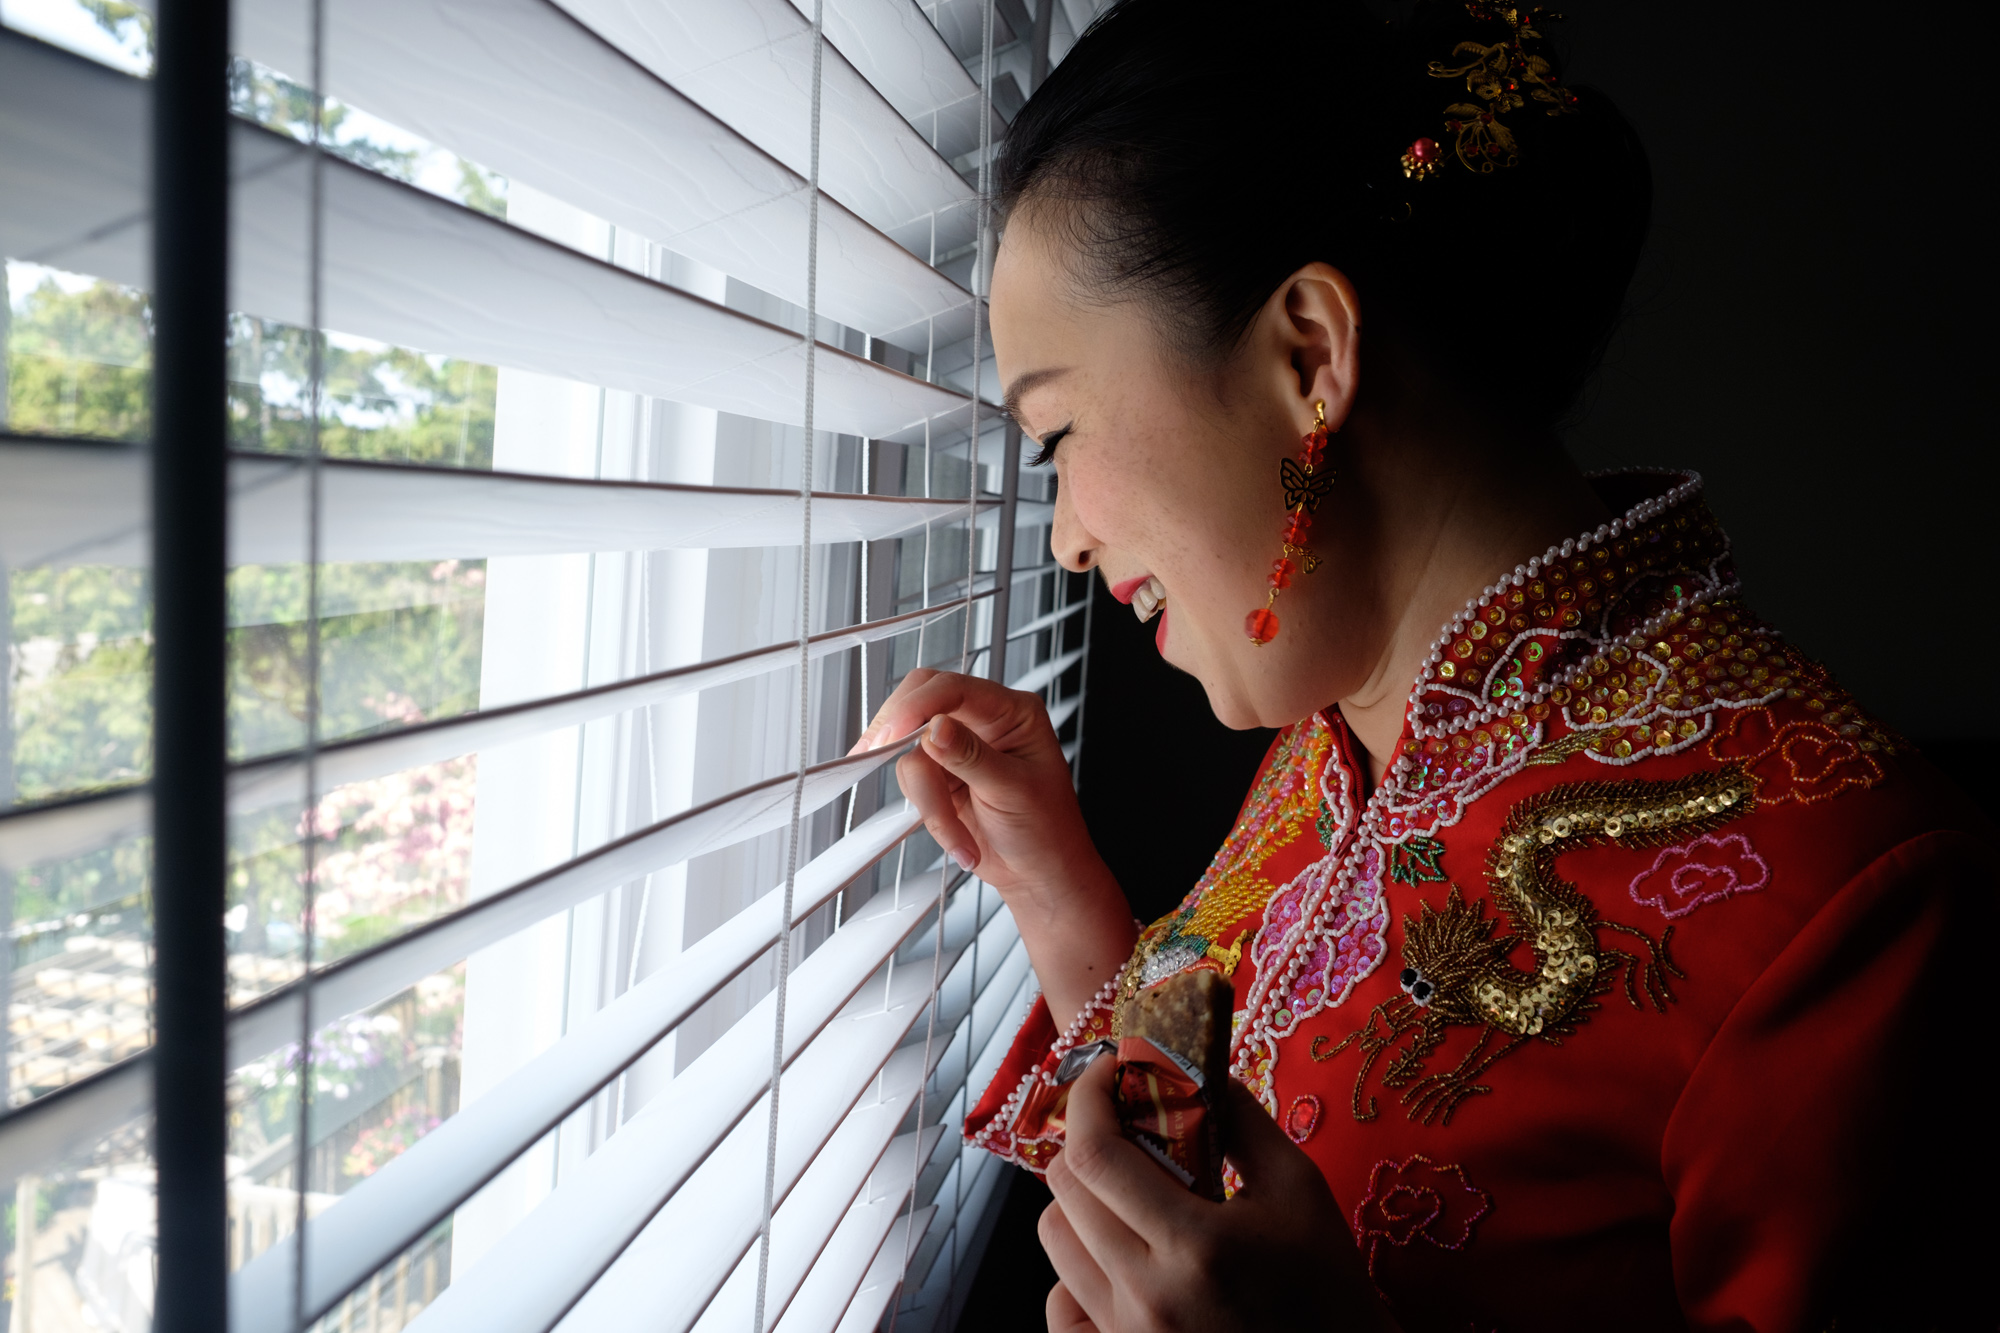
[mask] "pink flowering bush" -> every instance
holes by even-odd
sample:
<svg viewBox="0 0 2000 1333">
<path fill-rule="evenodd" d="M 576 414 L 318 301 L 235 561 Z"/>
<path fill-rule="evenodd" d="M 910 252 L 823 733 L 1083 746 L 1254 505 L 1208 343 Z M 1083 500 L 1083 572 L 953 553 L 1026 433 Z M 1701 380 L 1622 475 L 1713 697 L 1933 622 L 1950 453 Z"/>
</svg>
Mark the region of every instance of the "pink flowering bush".
<svg viewBox="0 0 2000 1333">
<path fill-rule="evenodd" d="M 424 1105 L 412 1103 L 391 1111 L 381 1120 L 363 1129 L 342 1159 L 342 1171 L 351 1179 L 365 1178 L 399 1156 L 441 1123 Z"/>
<path fill-rule="evenodd" d="M 315 932 L 325 943 L 328 957 L 350 953 L 466 901 L 472 847 L 476 756 L 467 756 L 341 787 L 324 795 L 313 815 L 322 842 L 309 878 L 313 894 Z M 412 701 L 392 693 L 370 703 L 385 719 L 407 723 L 423 720 Z"/>
</svg>

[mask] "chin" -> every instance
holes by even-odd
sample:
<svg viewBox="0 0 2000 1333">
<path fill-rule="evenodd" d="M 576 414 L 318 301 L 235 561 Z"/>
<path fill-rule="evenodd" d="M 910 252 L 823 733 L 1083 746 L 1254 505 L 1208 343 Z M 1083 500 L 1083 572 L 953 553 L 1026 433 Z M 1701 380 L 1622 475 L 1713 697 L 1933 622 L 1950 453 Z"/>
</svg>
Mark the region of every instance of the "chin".
<svg viewBox="0 0 2000 1333">
<path fill-rule="evenodd" d="M 1254 699 L 1249 698 L 1239 682 L 1218 682 L 1204 676 L 1201 681 L 1213 714 L 1224 726 L 1234 730 L 1243 730 L 1278 725 L 1265 720 Z"/>
<path fill-rule="evenodd" d="M 1300 721 L 1321 705 L 1309 699 L 1310 691 L 1298 688 L 1304 682 L 1291 678 L 1285 668 L 1297 669 L 1287 655 L 1274 653 L 1272 648 L 1250 649 L 1245 645 L 1245 651 L 1270 655 L 1253 663 L 1233 664 L 1238 669 L 1218 672 L 1211 669 L 1190 672 L 1202 683 L 1210 708 L 1217 720 L 1230 729 L 1281 728 Z M 1249 671 L 1245 667 L 1263 668 Z"/>
</svg>

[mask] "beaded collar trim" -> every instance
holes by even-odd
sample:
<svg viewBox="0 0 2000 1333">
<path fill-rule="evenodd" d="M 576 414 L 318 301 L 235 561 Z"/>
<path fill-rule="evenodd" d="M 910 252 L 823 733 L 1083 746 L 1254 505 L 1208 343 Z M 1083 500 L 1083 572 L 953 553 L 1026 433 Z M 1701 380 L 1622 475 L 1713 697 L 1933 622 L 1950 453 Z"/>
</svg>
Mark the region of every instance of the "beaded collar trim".
<svg viewBox="0 0 2000 1333">
<path fill-rule="evenodd" d="M 1698 473 L 1631 471 L 1595 474 L 1607 480 L 1665 475 L 1678 481 L 1662 494 L 1633 505 L 1620 518 L 1550 548 L 1481 591 L 1442 629 L 1414 683 L 1407 723 L 1410 736 L 1421 741 L 1475 728 L 1548 699 L 1558 689 L 1576 683 L 1603 642 L 1648 637 L 1692 606 L 1738 591 L 1727 538 L 1699 499 L 1703 484 Z"/>
<path fill-rule="evenodd" d="M 1386 862 L 1393 846 L 1457 823 L 1472 804 L 1511 775 L 1574 738 L 1544 745 L 1555 707 L 1583 699 L 1582 682 L 1685 616 L 1738 591 L 1727 538 L 1700 499 L 1702 480 L 1694 472 L 1635 470 L 1597 475 L 1605 491 L 1654 491 L 1613 520 L 1532 558 L 1473 597 L 1437 638 L 1414 684 L 1401 750 L 1384 780 L 1364 805 L 1342 763 L 1328 763 L 1320 775 L 1329 845 L 1326 857 L 1272 895 L 1251 951 L 1258 970 L 1233 1055 L 1232 1071 L 1268 1103 L 1281 1040 L 1312 1014 L 1339 1005 L 1386 954 Z M 1770 692 L 1761 680 L 1738 698 L 1715 695 L 1704 707 L 1746 707 Z M 1587 714 L 1561 717 L 1587 742 L 1609 735 Z M 1593 749 L 1591 757 L 1616 765 L 1644 757 L 1628 744 L 1624 754 Z M 1665 748 L 1682 749 L 1708 733 L 1704 724 L 1686 735 L 1670 734 Z M 1651 715 L 1655 701 L 1650 691 L 1637 704 Z"/>
</svg>

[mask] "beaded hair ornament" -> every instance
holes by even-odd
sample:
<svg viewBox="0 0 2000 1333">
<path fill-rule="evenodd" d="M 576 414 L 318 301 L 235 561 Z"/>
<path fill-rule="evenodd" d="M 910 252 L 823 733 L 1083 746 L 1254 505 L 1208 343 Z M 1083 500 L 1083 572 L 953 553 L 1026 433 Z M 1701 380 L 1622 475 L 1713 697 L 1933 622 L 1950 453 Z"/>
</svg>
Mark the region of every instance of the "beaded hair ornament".
<svg viewBox="0 0 2000 1333">
<path fill-rule="evenodd" d="M 1538 24 L 1562 19 L 1560 14 L 1468 0 L 1467 12 L 1480 23 L 1506 23 L 1510 35 L 1495 44 L 1462 41 L 1454 48 L 1453 63 L 1430 61 L 1429 72 L 1433 78 L 1464 78 L 1467 90 L 1482 100 L 1480 104 L 1459 101 L 1444 108 L 1445 130 L 1454 135 L 1457 159 L 1468 169 L 1484 174 L 1517 165 L 1519 153 L 1516 137 L 1500 117 L 1525 107 L 1529 100 L 1544 104 L 1545 115 L 1566 115 L 1576 110 L 1577 96 L 1558 82 L 1548 59 L 1528 51 L 1527 44 L 1543 40 Z M 1419 137 L 1402 153 L 1401 162 L 1405 177 L 1423 181 L 1438 173 L 1444 151 L 1434 138 Z"/>
</svg>

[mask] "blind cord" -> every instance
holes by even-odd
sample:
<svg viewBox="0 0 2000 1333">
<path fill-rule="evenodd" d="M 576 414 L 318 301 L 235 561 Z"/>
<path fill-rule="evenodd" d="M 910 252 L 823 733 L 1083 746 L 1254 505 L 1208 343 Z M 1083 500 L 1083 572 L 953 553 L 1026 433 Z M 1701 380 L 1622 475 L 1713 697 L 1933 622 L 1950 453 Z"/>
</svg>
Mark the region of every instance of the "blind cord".
<svg viewBox="0 0 2000 1333">
<path fill-rule="evenodd" d="M 979 414 L 984 351 L 983 338 L 986 295 L 991 262 L 990 166 L 992 155 L 992 100 L 995 0 L 986 0 L 983 13 L 978 220 L 978 243 L 974 286 L 972 432 L 970 455 L 973 461 L 968 510 L 968 597 L 972 590 L 976 529 L 978 463 L 981 440 Z M 982 931 L 983 885 L 975 879 L 970 947 L 971 957 L 967 1010 L 963 1020 L 967 1040 L 963 1057 L 960 1099 L 968 1106 L 974 1092 L 970 1086 L 979 989 L 980 939 Z M 957 1294 L 960 1256 L 965 1239 L 964 1213 L 970 1164 L 962 1144 L 955 1181 L 949 1267 L 944 1314 L 947 1325 L 955 1322 L 951 1308 Z M 968 659 L 973 609 L 968 605 L 965 628 Z M 1010 571 L 996 571 L 996 578 L 1010 578 Z M 1039 4 L 1048 5 L 1054 0 L 1037 0 Z"/>
<path fill-rule="evenodd" d="M 817 321 L 817 281 L 824 0 L 815 0 L 812 25 L 813 48 L 809 177 L 805 341 L 805 387 L 801 475 L 802 529 L 800 574 L 798 770 L 793 792 L 778 946 L 765 1170 L 759 1237 L 759 1252 L 753 1333 L 765 1333 L 776 1175 L 795 883 L 799 860 L 806 770 L 810 762 L 810 666 L 813 460 Z"/>
<path fill-rule="evenodd" d="M 978 247 L 973 278 L 973 383 L 967 521 L 968 552 L 965 597 L 972 597 L 976 565 L 980 382 L 983 349 L 980 288 L 984 283 L 988 234 L 988 176 L 991 141 L 991 89 L 994 0 L 987 0 L 983 15 L 981 96 L 980 101 L 981 149 Z M 952 865 L 948 858 L 940 870 L 940 887 L 933 955 L 933 973 L 925 1042 L 925 1061 L 920 1077 L 909 1201 L 906 1216 L 914 1220 L 922 1171 L 926 1097 L 930 1081 L 930 1057 L 936 1029 L 943 954 L 946 946 L 945 922 Z M 894 1333 L 901 1306 L 901 1290 L 919 1239 L 906 1233 L 896 1293 L 892 1300 L 887 1333 Z M 968 1011 L 962 1022 L 969 1022 L 977 999 L 979 914 L 976 895 L 973 926 L 971 972 L 968 978 Z M 971 627 L 975 609 L 967 600 L 962 637 L 960 671 L 964 671 L 969 660 Z M 948 1260 L 952 1281 L 947 1290 L 947 1305 L 956 1282 L 956 1243 Z M 929 426 L 926 422 L 926 494 L 929 480 Z M 958 1229 L 957 1203 L 962 1202 L 962 1190 L 955 1195 L 952 1228 Z M 958 1177 L 961 1188 L 965 1171 L 962 1145 Z M 1011 571 L 996 570 L 996 579 L 1011 579 Z M 929 583 L 927 525 L 925 584 Z"/>
<path fill-rule="evenodd" d="M 320 428 L 324 371 L 322 315 L 324 58 L 325 30 L 324 0 L 311 0 L 311 71 L 307 245 L 308 357 L 307 376 L 306 673 L 302 879 L 300 1018 L 296 1067 L 297 1089 L 293 1179 L 296 1186 L 292 1286 L 294 1328 L 303 1333 L 309 1322 L 306 1249 L 311 1153 L 310 1134 L 314 1072 L 312 1058 L 314 956 L 316 949 L 316 883 L 319 819 L 317 759 L 320 739 L 320 594 L 322 447 Z"/>
</svg>

